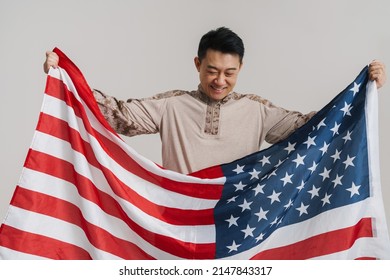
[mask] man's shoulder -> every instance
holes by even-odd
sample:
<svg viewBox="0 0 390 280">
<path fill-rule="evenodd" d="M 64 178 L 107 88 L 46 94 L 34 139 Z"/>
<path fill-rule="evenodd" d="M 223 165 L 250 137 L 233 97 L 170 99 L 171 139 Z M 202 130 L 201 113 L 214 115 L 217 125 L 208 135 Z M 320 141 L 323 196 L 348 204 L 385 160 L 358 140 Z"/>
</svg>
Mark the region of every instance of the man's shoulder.
<svg viewBox="0 0 390 280">
<path fill-rule="evenodd" d="M 231 93 L 231 99 L 235 101 L 242 100 L 240 101 L 254 102 L 259 104 L 266 105 L 266 106 L 271 105 L 271 102 L 263 97 L 256 94 L 250 93 L 240 93 L 235 92 Z"/>
<path fill-rule="evenodd" d="M 188 91 L 182 90 L 170 90 L 168 91 L 154 95 L 154 96 L 145 99 L 157 100 L 166 99 L 177 97 L 179 97 L 188 94 Z"/>
<path fill-rule="evenodd" d="M 142 102 L 145 101 L 167 101 L 171 99 L 171 100 L 176 98 L 188 95 L 190 93 L 189 91 L 181 90 L 170 90 L 168 91 L 156 94 L 150 97 L 141 98 L 137 99 L 129 99 L 128 102 L 130 102 L 133 100 L 137 100 Z"/>
</svg>

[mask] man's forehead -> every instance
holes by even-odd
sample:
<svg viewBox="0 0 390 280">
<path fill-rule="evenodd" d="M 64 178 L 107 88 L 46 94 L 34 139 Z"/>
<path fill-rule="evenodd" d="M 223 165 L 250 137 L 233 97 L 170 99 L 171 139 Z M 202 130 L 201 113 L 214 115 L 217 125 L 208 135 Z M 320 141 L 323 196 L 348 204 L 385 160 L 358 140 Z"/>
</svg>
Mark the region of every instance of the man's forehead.
<svg viewBox="0 0 390 280">
<path fill-rule="evenodd" d="M 206 65 L 207 68 L 214 69 L 223 70 L 221 69 L 227 70 L 225 69 L 235 70 L 239 69 L 240 65 L 240 60 L 238 54 L 223 53 L 219 51 L 209 50 L 208 51 L 204 61 Z"/>
<path fill-rule="evenodd" d="M 219 67 L 209 64 L 206 66 L 208 69 L 220 70 L 224 70 L 227 71 L 229 70 L 234 71 L 232 70 L 236 70 L 240 67 L 230 67 L 222 69 Z"/>
</svg>

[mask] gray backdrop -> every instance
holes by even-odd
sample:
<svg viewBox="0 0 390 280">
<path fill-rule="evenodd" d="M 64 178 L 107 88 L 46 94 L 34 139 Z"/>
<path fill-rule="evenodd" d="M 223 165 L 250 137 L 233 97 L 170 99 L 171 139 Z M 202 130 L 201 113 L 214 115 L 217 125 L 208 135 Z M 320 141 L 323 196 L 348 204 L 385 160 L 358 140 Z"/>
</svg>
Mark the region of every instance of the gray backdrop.
<svg viewBox="0 0 390 280">
<path fill-rule="evenodd" d="M 65 52 L 81 69 L 90 85 L 120 98 L 145 97 L 172 89 L 195 89 L 198 84 L 198 76 L 193 61 L 201 34 L 220 26 L 227 26 L 240 35 L 246 46 L 244 66 L 235 90 L 242 92 L 257 93 L 284 107 L 305 112 L 320 109 L 351 82 L 364 66 L 374 59 L 378 59 L 390 66 L 390 2 L 385 0 L 325 1 L 301 0 L 270 1 L 262 0 L 187 0 L 94 1 L 16 0 L 10 1 L 0 0 L 0 134 L 0 221 L 4 217 L 22 168 L 33 134 L 39 114 L 45 82 L 42 66 L 45 56 L 45 51 L 56 46 Z M 389 147 L 390 135 L 386 123 L 390 118 L 390 80 L 380 92 L 380 139 L 382 186 L 388 223 L 390 216 L 390 172 Z M 126 138 L 127 142 L 147 158 L 160 162 L 160 147 L 159 137 L 155 135 Z"/>
</svg>

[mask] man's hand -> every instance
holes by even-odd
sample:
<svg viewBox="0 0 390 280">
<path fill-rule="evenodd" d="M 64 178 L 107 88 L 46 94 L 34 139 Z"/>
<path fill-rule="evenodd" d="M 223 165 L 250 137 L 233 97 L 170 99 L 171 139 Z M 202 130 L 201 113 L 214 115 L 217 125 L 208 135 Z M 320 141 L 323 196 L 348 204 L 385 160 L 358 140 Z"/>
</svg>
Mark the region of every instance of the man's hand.
<svg viewBox="0 0 390 280">
<path fill-rule="evenodd" d="M 54 67 L 54 68 L 58 67 L 59 59 L 58 55 L 54 52 L 50 51 L 47 51 L 46 54 L 46 59 L 43 65 L 44 72 L 47 74 L 50 68 L 50 67 Z"/>
<path fill-rule="evenodd" d="M 386 80 L 386 75 L 385 66 L 382 62 L 375 60 L 370 63 L 368 73 L 369 71 L 369 79 L 372 81 L 376 80 L 376 84 L 378 89 L 382 87 L 385 84 Z"/>
</svg>

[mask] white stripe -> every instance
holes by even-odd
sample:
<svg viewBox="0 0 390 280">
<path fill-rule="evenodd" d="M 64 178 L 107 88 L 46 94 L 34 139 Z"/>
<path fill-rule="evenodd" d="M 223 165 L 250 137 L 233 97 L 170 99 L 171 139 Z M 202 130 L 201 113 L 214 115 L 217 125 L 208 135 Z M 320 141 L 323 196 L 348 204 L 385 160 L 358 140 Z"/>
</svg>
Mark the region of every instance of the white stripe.
<svg viewBox="0 0 390 280">
<path fill-rule="evenodd" d="M 380 258 L 386 259 L 390 259 L 390 243 L 382 196 L 380 171 L 379 150 L 378 103 L 378 94 L 375 81 L 373 82 L 368 82 L 366 87 L 367 95 L 365 107 L 366 111 L 367 143 L 368 147 L 369 167 L 371 196 L 377 201 L 372 206 L 375 212 L 375 217 L 376 221 L 375 225 L 375 229 L 377 236 L 381 241 L 383 253 Z"/>
<path fill-rule="evenodd" d="M 85 141 L 89 143 L 89 140 L 92 136 L 88 134 L 83 123 L 83 120 L 78 117 L 75 113 L 73 108 L 67 105 L 65 101 L 59 99 L 49 95 L 45 94 L 43 101 L 45 105 L 42 109 L 41 112 L 54 117 L 62 120 L 68 123 L 69 127 L 70 127 L 76 130 L 80 133 L 81 138 Z"/>
<path fill-rule="evenodd" d="M 7 221 L 7 225 L 14 227 L 20 230 L 49 237 L 58 240 L 72 244 L 82 248 L 88 252 L 93 259 L 117 259 L 119 258 L 107 252 L 101 250 L 91 245 L 84 232 L 81 228 L 70 223 L 45 215 L 25 210 L 11 205 L 9 213 L 9 218 Z"/>
</svg>

